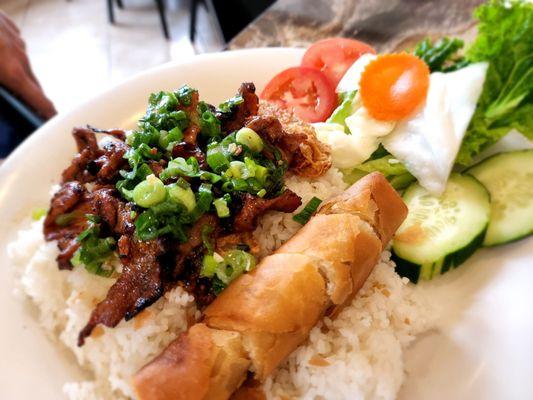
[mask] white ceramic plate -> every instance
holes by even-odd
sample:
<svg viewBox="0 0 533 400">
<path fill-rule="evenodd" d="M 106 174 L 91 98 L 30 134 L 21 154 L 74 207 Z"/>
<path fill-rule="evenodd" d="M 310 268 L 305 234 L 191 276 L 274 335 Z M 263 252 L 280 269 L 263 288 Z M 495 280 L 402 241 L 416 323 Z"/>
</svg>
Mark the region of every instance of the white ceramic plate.
<svg viewBox="0 0 533 400">
<path fill-rule="evenodd" d="M 56 181 L 74 153 L 74 143 L 70 134 L 72 127 L 89 123 L 99 127 L 132 127 L 145 109 L 148 95 L 153 91 L 173 89 L 186 82 L 199 90 L 202 98 L 215 104 L 233 95 L 242 81 L 253 81 L 260 90 L 273 75 L 286 67 L 298 64 L 303 51 L 295 49 L 257 49 L 198 56 L 188 62 L 167 64 L 139 75 L 90 100 L 70 113 L 58 116 L 37 131 L 13 153 L 0 169 L 0 263 L 0 303 L 2 307 L 2 325 L 0 331 L 0 398 L 4 400 L 55 400 L 63 398 L 61 388 L 64 382 L 82 379 L 82 375 L 73 358 L 45 336 L 35 320 L 35 311 L 28 302 L 12 295 L 14 285 L 7 260 L 5 245 L 12 239 L 19 224 L 36 207 L 47 206 L 49 186 Z M 533 239 L 479 252 L 462 267 L 423 289 L 431 291 L 444 307 L 445 317 L 440 330 L 426 334 L 407 352 L 406 361 L 410 372 L 399 395 L 400 399 L 533 399 Z"/>
</svg>

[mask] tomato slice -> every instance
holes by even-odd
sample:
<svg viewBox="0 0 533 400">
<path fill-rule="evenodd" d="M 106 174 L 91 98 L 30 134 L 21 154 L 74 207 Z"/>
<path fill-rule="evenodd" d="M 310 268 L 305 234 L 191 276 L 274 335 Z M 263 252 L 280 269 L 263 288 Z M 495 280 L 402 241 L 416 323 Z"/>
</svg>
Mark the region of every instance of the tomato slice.
<svg viewBox="0 0 533 400">
<path fill-rule="evenodd" d="M 308 122 L 321 122 L 326 120 L 331 114 L 336 106 L 336 96 L 334 87 L 325 75 L 315 68 L 303 67 L 293 67 L 285 70 L 276 75 L 266 86 L 261 94 L 261 98 L 275 103 L 284 108 L 293 109 L 296 115 L 302 120 Z"/>
<path fill-rule="evenodd" d="M 336 87 L 343 76 L 353 63 L 362 55 L 366 53 L 376 54 L 375 50 L 367 44 L 354 39 L 340 38 L 330 38 L 316 42 L 308 48 L 303 57 L 301 65 L 304 66 L 316 68 L 322 71 L 332 83 Z"/>
<path fill-rule="evenodd" d="M 362 74 L 360 81 L 360 95 L 363 104 L 373 118 L 380 120 L 399 120 L 408 116 L 423 103 L 427 95 L 430 71 L 426 63 L 417 57 L 406 53 L 381 55 L 367 65 Z"/>
</svg>

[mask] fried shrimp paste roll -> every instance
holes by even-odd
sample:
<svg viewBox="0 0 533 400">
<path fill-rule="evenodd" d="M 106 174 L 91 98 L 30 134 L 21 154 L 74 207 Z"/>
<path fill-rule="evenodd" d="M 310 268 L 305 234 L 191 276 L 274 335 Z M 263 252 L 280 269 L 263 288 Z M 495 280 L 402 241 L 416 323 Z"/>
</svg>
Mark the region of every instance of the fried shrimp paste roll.
<svg viewBox="0 0 533 400">
<path fill-rule="evenodd" d="M 258 381 L 264 381 L 285 358 L 306 340 L 311 329 L 326 315 L 333 317 L 350 302 L 367 279 L 382 251 L 407 214 L 407 208 L 399 196 L 380 173 L 373 173 L 362 179 L 342 194 L 326 202 L 316 215 L 293 237 L 272 255 L 264 258 L 253 271 L 238 278 L 205 310 L 203 321 L 193 326 L 176 340 L 160 355 L 138 372 L 132 381 L 139 400 L 228 399 L 250 374 Z"/>
</svg>

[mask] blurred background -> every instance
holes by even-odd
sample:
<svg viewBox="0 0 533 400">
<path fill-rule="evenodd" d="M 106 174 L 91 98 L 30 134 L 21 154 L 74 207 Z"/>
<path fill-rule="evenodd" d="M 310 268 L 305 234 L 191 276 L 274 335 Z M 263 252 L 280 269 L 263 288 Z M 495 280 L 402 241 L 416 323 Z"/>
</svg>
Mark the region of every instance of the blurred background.
<svg viewBox="0 0 533 400">
<path fill-rule="evenodd" d="M 171 60 L 182 61 L 199 53 L 223 50 L 233 37 L 267 8 L 275 0 L 0 0 L 0 10 L 16 24 L 24 41 L 33 72 L 46 95 L 61 114 L 103 90 L 136 73 Z M 4 157 L 25 137 L 46 120 L 6 87 L 11 82 L 2 82 L 0 78 L 0 158 Z M 4 54 L 0 51 L 0 64 L 12 56 Z M 0 50 L 4 47 L 0 30 Z"/>
<path fill-rule="evenodd" d="M 197 53 L 222 50 L 228 41 L 274 1 L 266 0 L 221 0 L 217 1 L 179 0 L 19 0 L 0 0 L 0 7 L 20 28 L 35 75 L 39 78 L 45 92 L 54 103 L 59 112 L 64 111 L 83 100 L 137 72 L 171 60 L 183 60 Z M 158 4 L 163 4 L 163 16 L 167 28 L 168 40 L 165 35 Z M 109 9 L 113 9 L 114 23 L 109 20 Z M 195 26 L 195 34 L 191 34 L 192 22 Z M 196 9 L 196 23 L 192 20 Z"/>
<path fill-rule="evenodd" d="M 250 47 L 281 46 L 305 47 L 319 39 L 336 36 L 356 38 L 372 44 L 378 51 L 393 51 L 407 48 L 427 36 L 438 37 L 447 34 L 466 36 L 473 31 L 472 9 L 484 0 L 111 0 L 0 0 L 0 159 L 5 157 L 15 146 L 56 112 L 63 113 L 98 93 L 139 72 L 169 61 L 183 61 L 199 53 Z"/>
</svg>

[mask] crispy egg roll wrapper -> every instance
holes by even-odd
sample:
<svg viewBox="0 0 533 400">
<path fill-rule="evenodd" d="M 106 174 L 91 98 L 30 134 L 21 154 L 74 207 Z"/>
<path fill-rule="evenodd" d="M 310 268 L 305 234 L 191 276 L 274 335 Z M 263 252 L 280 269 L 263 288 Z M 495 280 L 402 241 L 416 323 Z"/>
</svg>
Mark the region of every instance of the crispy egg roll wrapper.
<svg viewBox="0 0 533 400">
<path fill-rule="evenodd" d="M 192 326 L 189 331 L 182 334 L 166 348 L 164 352 L 140 370 L 134 377 L 132 383 L 138 399 L 162 400 L 221 399 L 227 399 L 241 385 L 245 378 L 250 365 L 250 361 L 242 345 L 242 339 L 238 333 L 227 331 L 210 329 L 204 324 L 199 323 Z"/>
<path fill-rule="evenodd" d="M 259 267 L 247 274 L 242 275 L 226 289 L 219 296 L 204 312 L 206 325 L 219 329 L 228 329 L 240 331 L 283 333 L 314 326 L 319 318 L 327 301 L 325 280 L 317 268 L 317 259 L 301 254 L 274 254 L 263 259 Z M 314 294 L 310 299 L 309 293 Z"/>
<path fill-rule="evenodd" d="M 408 211 L 407 207 L 398 194 L 381 173 L 374 172 L 362 178 L 341 194 L 330 199 L 321 206 L 319 213 L 324 214 L 352 214 L 357 215 L 370 224 L 376 231 L 382 242 L 383 248 L 389 243 L 393 235 L 406 217 Z"/>
<path fill-rule="evenodd" d="M 338 214 L 322 215 L 318 214 L 313 219 L 313 223 L 305 225 L 294 237 L 283 245 L 278 251 L 282 253 L 296 253 L 310 255 L 323 260 L 321 266 L 326 274 L 331 287 L 330 294 L 332 303 L 338 305 L 345 303 L 351 296 L 356 293 L 365 281 L 376 262 L 381 250 L 381 242 L 370 227 L 357 216 L 349 214 Z"/>
<path fill-rule="evenodd" d="M 380 253 L 406 216 L 407 209 L 399 196 L 380 173 L 372 173 L 363 178 L 345 192 L 326 202 L 319 211 L 299 232 L 272 255 L 263 259 L 253 271 L 238 278 L 206 309 L 202 323 L 195 325 L 177 339 L 159 356 L 141 370 L 135 377 L 133 383 L 139 400 L 227 399 L 241 384 L 251 371 L 255 379 L 262 381 L 292 352 L 306 340 L 310 331 L 324 315 L 334 316 L 353 299 L 378 260 Z"/>
<path fill-rule="evenodd" d="M 241 276 L 231 285 L 206 309 L 204 322 L 211 328 L 236 330 L 242 335 L 243 343 L 252 361 L 252 368 L 258 380 L 264 380 L 281 361 L 306 339 L 309 332 L 321 318 L 328 304 L 326 281 L 318 267 L 320 260 L 303 254 L 282 254 L 267 256 L 261 263 L 261 267 Z"/>
</svg>

